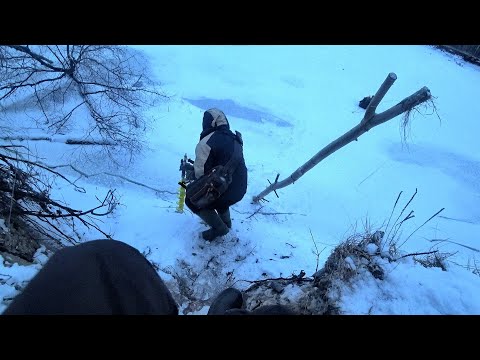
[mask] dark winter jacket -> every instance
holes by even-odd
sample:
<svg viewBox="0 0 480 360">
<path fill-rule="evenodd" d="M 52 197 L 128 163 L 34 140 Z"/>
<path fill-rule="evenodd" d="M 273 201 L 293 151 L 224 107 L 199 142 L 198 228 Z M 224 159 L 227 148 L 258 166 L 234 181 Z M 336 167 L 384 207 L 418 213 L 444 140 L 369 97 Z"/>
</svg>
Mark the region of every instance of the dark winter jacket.
<svg viewBox="0 0 480 360">
<path fill-rule="evenodd" d="M 228 121 L 224 113 L 220 109 L 213 108 L 206 111 L 203 118 L 203 130 L 200 136 L 200 140 L 196 147 L 195 153 L 194 172 L 197 179 L 208 172 L 214 167 L 218 165 L 225 165 L 230 159 L 233 153 L 234 149 L 235 134 L 230 129 Z M 227 207 L 236 203 L 244 197 L 247 189 L 247 170 L 242 152 L 242 158 L 237 168 L 233 174 L 232 182 L 227 190 L 210 208 L 218 209 Z"/>
</svg>

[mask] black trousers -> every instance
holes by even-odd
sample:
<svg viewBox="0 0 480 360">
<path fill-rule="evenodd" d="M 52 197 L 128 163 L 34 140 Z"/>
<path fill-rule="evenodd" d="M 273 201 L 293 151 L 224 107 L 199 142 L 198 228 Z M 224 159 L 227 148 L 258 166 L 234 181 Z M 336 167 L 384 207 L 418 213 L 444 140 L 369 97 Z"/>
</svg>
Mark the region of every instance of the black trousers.
<svg viewBox="0 0 480 360">
<path fill-rule="evenodd" d="M 3 315 L 24 314 L 139 314 L 178 315 L 178 308 L 170 292 L 149 261 L 136 249 L 124 243 L 113 240 L 96 240 L 59 250 L 55 253 L 21 293 L 16 297 L 4 312 Z"/>
</svg>

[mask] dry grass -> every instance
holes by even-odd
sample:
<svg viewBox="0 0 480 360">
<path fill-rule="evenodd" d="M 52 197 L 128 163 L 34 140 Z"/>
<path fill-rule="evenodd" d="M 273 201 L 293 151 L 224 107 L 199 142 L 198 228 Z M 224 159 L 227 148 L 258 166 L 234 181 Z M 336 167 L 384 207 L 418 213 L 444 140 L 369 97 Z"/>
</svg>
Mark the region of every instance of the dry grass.
<svg viewBox="0 0 480 360">
<path fill-rule="evenodd" d="M 293 275 L 288 278 L 268 279 L 256 281 L 244 293 L 246 309 L 253 312 L 259 306 L 280 304 L 289 306 L 296 313 L 306 315 L 331 315 L 340 314 L 341 310 L 337 304 L 341 291 L 341 285 L 349 284 L 358 273 L 366 271 L 376 278 L 382 280 L 384 276 L 384 272 L 377 260 L 380 255 L 381 244 L 384 234 L 381 230 L 373 233 L 367 231 L 362 234 L 356 234 L 351 236 L 344 242 L 336 247 L 327 259 L 323 268 L 315 273 L 312 277 L 304 277 L 305 274 Z M 296 289 L 296 295 L 292 298 L 288 293 Z M 367 222 L 364 226 L 370 226 Z"/>
<path fill-rule="evenodd" d="M 432 251 L 406 254 L 400 248 L 420 229 L 440 213 L 443 209 L 438 211 L 406 236 L 403 235 L 404 225 L 416 215 L 410 208 L 417 194 L 416 190 L 404 203 L 401 198 L 402 192 L 397 197 L 389 218 L 376 232 L 371 223 L 366 219 L 360 232 L 354 229 L 354 234 L 349 236 L 345 241 L 334 248 L 321 269 L 309 277 L 294 275 L 288 278 L 269 279 L 252 281 L 253 285 L 244 291 L 244 296 L 246 300 L 246 309 L 251 311 L 262 305 L 288 305 L 295 313 L 309 315 L 340 314 L 341 310 L 339 304 L 344 286 L 351 286 L 358 276 L 368 274 L 379 281 L 383 281 L 387 274 L 382 264 L 395 262 L 400 264 L 400 260 L 406 257 L 413 257 L 414 261 L 426 267 L 438 267 L 446 271 L 446 259 L 453 254 L 442 253 L 437 250 Z M 317 255 L 317 263 L 320 252 L 311 233 L 310 234 L 315 246 L 314 254 Z M 296 289 L 293 296 L 289 290 Z M 396 213 L 397 205 L 401 210 Z M 479 274 L 478 267 L 474 267 Z"/>
<path fill-rule="evenodd" d="M 453 255 L 449 253 L 442 253 L 436 252 L 431 254 L 430 254 L 420 257 L 414 257 L 414 260 L 423 266 L 427 268 L 437 267 L 442 269 L 443 271 L 447 271 L 446 263 L 446 259 Z"/>
</svg>

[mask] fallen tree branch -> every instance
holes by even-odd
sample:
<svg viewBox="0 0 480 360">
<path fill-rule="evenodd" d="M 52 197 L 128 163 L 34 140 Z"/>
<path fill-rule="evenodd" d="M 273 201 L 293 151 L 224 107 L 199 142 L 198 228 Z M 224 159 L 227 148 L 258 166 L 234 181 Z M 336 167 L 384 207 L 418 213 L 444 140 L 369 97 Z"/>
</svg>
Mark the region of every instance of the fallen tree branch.
<svg viewBox="0 0 480 360">
<path fill-rule="evenodd" d="M 397 78 L 396 74 L 390 73 L 384 81 L 375 95 L 367 107 L 365 113 L 364 117 L 361 122 L 366 124 L 370 120 L 375 116 L 375 111 L 378 105 L 386 94 Z"/>
<path fill-rule="evenodd" d="M 86 192 L 83 188 L 79 187 L 62 174 L 42 163 L 26 159 L 17 152 L 14 157 L 0 152 L 0 216 L 6 219 L 7 231 L 7 236 L 0 238 L 0 249 L 21 257 L 28 261 L 33 261 L 33 256 L 39 245 L 38 241 L 42 239 L 49 239 L 60 245 L 65 245 L 65 241 L 76 245 L 81 240 L 85 234 L 83 227 L 87 229 L 95 229 L 107 238 L 113 238 L 98 226 L 96 222 L 103 222 L 98 218 L 112 213 L 118 202 L 113 190 L 109 190 L 103 199 L 96 198 L 100 203 L 87 210 L 74 209 L 62 202 L 50 198 L 50 192 L 54 181 L 61 179 L 74 186 L 77 191 Z M 8 152 L 8 148 L 0 146 L 0 150 Z M 72 231 L 65 231 L 69 227 Z"/>
<path fill-rule="evenodd" d="M 4 161 L 4 162 L 8 164 L 10 163 L 6 160 L 16 160 L 20 161 L 25 164 L 27 164 L 33 166 L 37 166 L 57 176 L 58 176 L 70 184 L 75 187 L 76 190 L 80 192 L 84 193 L 87 191 L 83 188 L 78 186 L 73 183 L 63 175 L 53 170 L 54 168 L 40 162 L 32 161 L 24 159 L 18 159 L 7 155 L 1 154 L 0 155 L 0 160 Z"/>
<path fill-rule="evenodd" d="M 307 215 L 302 213 L 286 212 L 264 212 L 258 211 L 248 217 L 250 217 L 254 215 L 264 215 L 268 216 L 275 215 L 296 215 L 305 216 Z M 249 212 L 242 212 L 232 208 L 231 209 L 237 213 L 244 215 L 249 214 Z"/>
<path fill-rule="evenodd" d="M 426 86 L 389 109 L 379 114 L 373 114 L 378 104 L 383 98 L 388 90 L 397 78 L 394 73 L 390 73 L 373 98 L 366 110 L 366 114 L 359 124 L 332 142 L 321 150 L 288 177 L 282 181 L 271 184 L 263 191 L 253 198 L 253 202 L 257 203 L 267 195 L 273 191 L 280 189 L 294 183 L 307 172 L 324 159 L 346 145 L 353 141 L 357 141 L 359 137 L 374 127 L 379 125 L 405 112 L 409 112 L 415 107 L 431 98 L 431 92 Z"/>
<path fill-rule="evenodd" d="M 61 168 L 68 167 L 76 172 L 82 176 L 74 182 L 78 181 L 82 177 L 88 178 L 101 175 L 105 175 L 119 178 L 126 181 L 136 185 L 144 187 L 159 193 L 165 193 L 175 195 L 178 193 L 169 191 L 157 189 L 136 181 L 128 178 L 122 175 L 115 174 L 107 172 L 104 172 L 92 174 L 88 174 L 78 169 L 70 164 L 55 165 L 51 165 L 43 164 L 45 166 L 51 169 Z"/>
<path fill-rule="evenodd" d="M 9 141 L 38 141 L 59 142 L 64 143 L 70 145 L 87 145 L 110 146 L 114 146 L 118 145 L 115 142 L 106 140 L 94 140 L 76 139 L 70 138 L 63 140 L 52 138 L 53 137 L 41 136 L 36 137 L 34 136 L 30 137 L 20 136 L 9 136 L 0 138 L 0 140 Z"/>
<path fill-rule="evenodd" d="M 252 284 L 249 288 L 247 288 L 244 292 L 250 291 L 253 287 L 257 287 L 261 285 L 270 281 L 277 281 L 282 280 L 287 281 L 308 282 L 312 282 L 316 279 L 309 277 L 303 277 L 301 272 L 300 275 L 293 275 L 290 277 L 286 278 L 282 277 L 274 278 L 270 278 L 259 280 L 245 280 L 241 279 L 237 280 L 234 284 L 238 282 L 246 282 Z"/>
<path fill-rule="evenodd" d="M 258 209 L 252 214 L 245 219 L 248 219 L 252 217 L 260 211 L 263 207 L 262 205 L 259 209 Z"/>
<path fill-rule="evenodd" d="M 66 139 L 64 144 L 73 145 L 91 145 L 110 146 L 114 146 L 118 145 L 114 142 L 105 140 L 90 140 L 72 139 Z"/>
<path fill-rule="evenodd" d="M 144 109 L 170 97 L 160 90 L 158 82 L 150 78 L 151 66 L 148 60 L 142 53 L 127 46 L 111 45 L 62 45 L 58 46 L 36 45 L 0 45 L 0 68 L 2 75 L 0 79 L 0 100 L 10 100 L 15 108 L 24 105 L 38 110 L 45 125 L 54 132 L 65 131 L 79 119 L 87 117 L 89 125 L 85 132 L 101 138 L 101 142 L 93 141 L 72 142 L 79 145 L 101 145 L 108 155 L 114 155 L 106 148 L 113 145 L 129 151 L 132 156 L 143 146 L 142 135 L 150 121 L 144 114 Z"/>
<path fill-rule="evenodd" d="M 21 183 L 22 187 L 14 188 L 15 183 L 11 185 L 4 181 L 0 182 L 0 192 L 5 193 L 11 193 L 12 205 L 0 212 L 4 216 L 12 216 L 25 218 L 29 216 L 34 217 L 47 224 L 63 237 L 69 241 L 74 242 L 73 238 L 67 235 L 56 226 L 50 219 L 57 221 L 63 218 L 76 219 L 82 223 L 87 228 L 93 227 L 94 228 L 108 238 L 112 237 L 104 232 L 90 219 L 89 214 L 97 217 L 109 215 L 118 204 L 117 200 L 114 194 L 114 190 L 109 190 L 104 199 L 99 205 L 88 210 L 76 210 L 69 207 L 49 198 L 45 192 L 38 192 L 29 187 L 26 183 Z M 28 207 L 32 204 L 36 204 L 37 209 L 31 211 Z M 102 208 L 106 209 L 102 214 L 95 211 Z"/>
<path fill-rule="evenodd" d="M 33 194 L 22 192 L 22 198 L 27 198 L 38 201 L 38 202 L 43 201 L 47 204 L 50 204 L 55 206 L 67 212 L 62 214 L 60 210 L 58 210 L 54 213 L 37 211 L 29 211 L 25 210 L 20 214 L 27 215 L 45 218 L 50 218 L 77 217 L 90 214 L 96 216 L 105 216 L 111 213 L 114 209 L 117 203 L 112 199 L 115 199 L 114 195 L 114 191 L 109 190 L 107 194 L 101 204 L 95 207 L 88 210 L 75 210 L 69 207 L 63 205 L 53 200 L 44 197 L 40 199 L 38 194 Z M 97 213 L 94 211 L 104 207 L 108 206 L 107 210 L 102 213 Z"/>
<path fill-rule="evenodd" d="M 306 216 L 306 214 L 297 213 L 289 212 L 260 212 L 257 214 L 266 215 L 297 215 Z"/>
<path fill-rule="evenodd" d="M 407 257 L 411 256 L 424 255 L 436 253 L 438 252 L 438 250 L 434 250 L 434 251 L 427 252 L 415 253 L 407 254 L 402 256 L 397 259 L 397 260 Z"/>
<path fill-rule="evenodd" d="M 1 140 L 8 141 L 27 141 L 25 140 L 34 141 L 52 141 L 52 138 L 50 137 L 38 136 L 40 137 L 33 137 L 13 136 L 6 136 L 8 137 L 4 137 L 0 138 Z"/>
</svg>

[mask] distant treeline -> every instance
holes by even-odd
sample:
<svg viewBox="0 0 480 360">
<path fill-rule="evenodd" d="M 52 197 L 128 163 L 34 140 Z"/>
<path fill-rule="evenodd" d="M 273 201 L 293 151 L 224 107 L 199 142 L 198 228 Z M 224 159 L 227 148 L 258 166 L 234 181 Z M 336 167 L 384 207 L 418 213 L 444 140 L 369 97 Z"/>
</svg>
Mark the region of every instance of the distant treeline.
<svg viewBox="0 0 480 360">
<path fill-rule="evenodd" d="M 462 56 L 464 60 L 475 64 L 480 65 L 480 45 L 441 45 L 437 46 L 451 53 Z"/>
<path fill-rule="evenodd" d="M 480 45 L 447 45 L 455 49 L 480 59 Z"/>
</svg>

